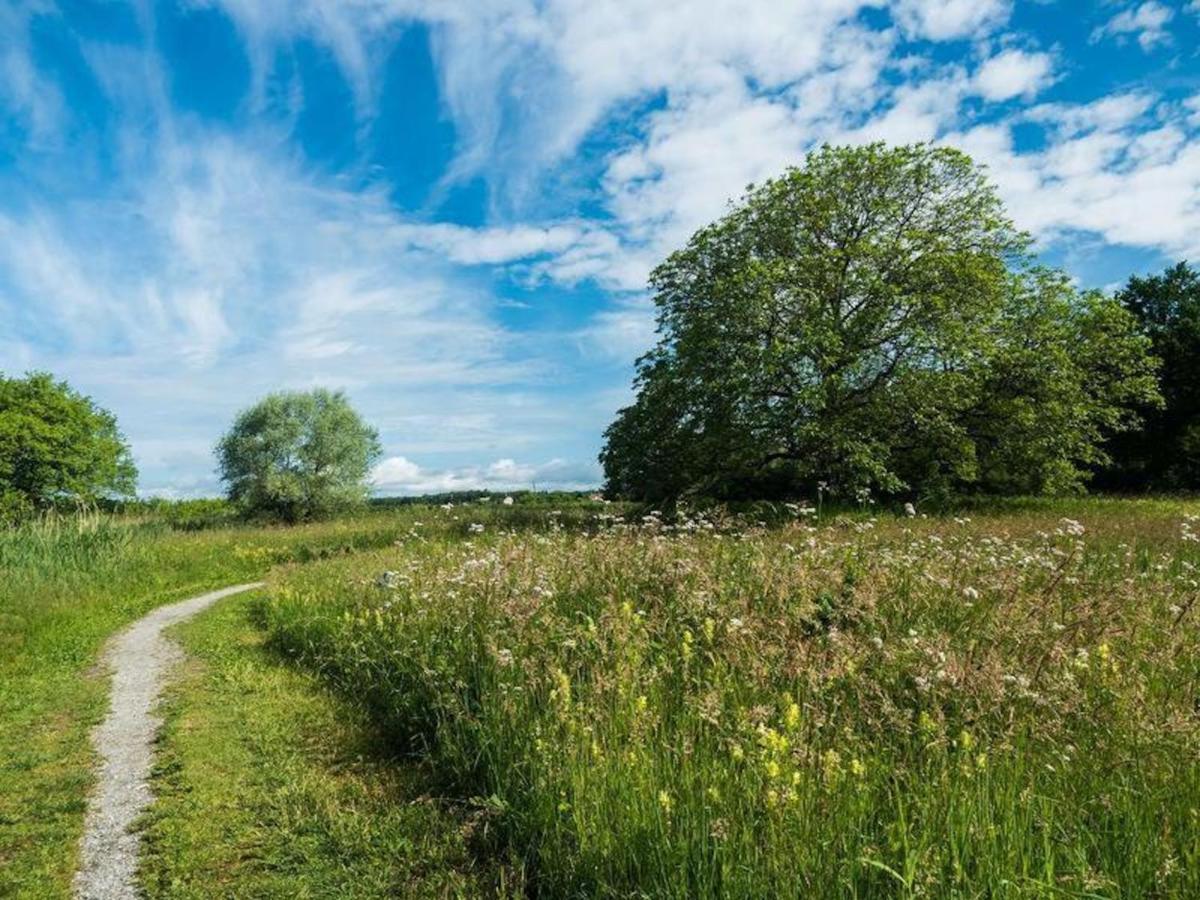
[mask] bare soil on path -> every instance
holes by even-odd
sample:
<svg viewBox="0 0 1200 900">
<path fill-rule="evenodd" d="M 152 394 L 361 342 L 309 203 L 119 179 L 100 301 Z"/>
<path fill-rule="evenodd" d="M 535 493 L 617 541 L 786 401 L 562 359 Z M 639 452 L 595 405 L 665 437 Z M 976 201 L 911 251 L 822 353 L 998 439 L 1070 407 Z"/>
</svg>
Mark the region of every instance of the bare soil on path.
<svg viewBox="0 0 1200 900">
<path fill-rule="evenodd" d="M 75 896 L 81 900 L 122 900 L 139 897 L 136 882 L 140 838 L 132 826 L 152 801 L 149 779 L 153 762 L 153 744 L 162 722 L 155 709 L 170 668 L 184 656 L 178 645 L 164 635 L 164 629 L 190 618 L 225 597 L 262 587 L 260 582 L 225 588 L 156 609 L 111 639 L 103 654 L 102 665 L 112 673 L 110 711 L 93 733 L 93 744 L 100 759 L 96 775 L 98 779 L 89 802 L 81 848 L 81 863 L 75 879 Z"/>
</svg>

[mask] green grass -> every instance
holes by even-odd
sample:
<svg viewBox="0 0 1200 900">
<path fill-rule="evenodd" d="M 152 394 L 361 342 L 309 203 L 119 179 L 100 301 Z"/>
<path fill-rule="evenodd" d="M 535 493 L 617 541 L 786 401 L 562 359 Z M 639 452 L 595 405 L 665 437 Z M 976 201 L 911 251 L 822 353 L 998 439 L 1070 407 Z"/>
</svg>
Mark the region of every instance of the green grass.
<svg viewBox="0 0 1200 900">
<path fill-rule="evenodd" d="M 773 527 L 785 508 L 766 504 L 743 517 L 623 523 L 615 507 L 505 508 L 496 503 L 379 511 L 351 521 L 291 529 L 231 527 L 179 532 L 150 519 L 82 519 L 0 533 L 0 897 L 68 897 L 92 760 L 86 734 L 105 708 L 106 682 L 89 674 L 105 637 L 157 604 L 272 571 L 265 599 L 231 598 L 179 631 L 194 659 L 171 694 L 142 875 L 149 897 L 475 896 L 523 893 L 546 897 L 1200 897 L 1200 541 L 1200 503 L 1174 499 L 1090 500 L 987 503 L 962 516 L 908 519 L 842 510 Z"/>
<path fill-rule="evenodd" d="M 265 610 L 273 645 L 361 704 L 394 745 L 421 754 L 452 797 L 486 798 L 488 851 L 515 862 L 533 893 L 549 897 L 1200 897 L 1200 544 L 1195 502 L 1089 500 L 1013 505 L 964 517 L 909 520 L 861 515 L 767 530 L 704 522 L 516 535 L 492 524 L 460 541 L 415 531 L 397 548 L 288 571 L 275 580 Z"/>
<path fill-rule="evenodd" d="M 461 808 L 450 809 L 428 796 L 428 775 L 416 763 L 389 756 L 359 708 L 339 699 L 312 676 L 287 665 L 265 648 L 263 631 L 252 623 L 253 600 L 236 597 L 217 606 L 176 631 L 191 660 L 170 693 L 153 786 L 157 799 L 146 825 L 141 877 L 148 898 L 312 898 L 455 897 L 480 896 L 495 879 L 474 869 L 465 843 L 470 821 Z"/>
<path fill-rule="evenodd" d="M 275 564 L 389 544 L 410 525 L 411 516 L 381 513 L 354 520 L 293 528 L 235 527 L 182 533 L 157 524 L 99 516 L 53 519 L 0 531 L 0 897 L 67 897 L 74 869 L 93 760 L 87 733 L 105 710 L 108 684 L 92 671 L 102 644 L 109 635 L 155 606 L 218 586 L 260 578 Z"/>
</svg>

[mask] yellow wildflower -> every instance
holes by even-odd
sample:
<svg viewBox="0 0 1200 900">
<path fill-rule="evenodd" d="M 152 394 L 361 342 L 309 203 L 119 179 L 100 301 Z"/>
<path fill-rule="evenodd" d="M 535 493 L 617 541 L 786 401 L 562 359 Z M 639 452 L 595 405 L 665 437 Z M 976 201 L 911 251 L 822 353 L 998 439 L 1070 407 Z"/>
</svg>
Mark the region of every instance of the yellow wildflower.
<svg viewBox="0 0 1200 900">
<path fill-rule="evenodd" d="M 665 790 L 660 790 L 658 794 L 658 801 L 659 805 L 665 814 L 669 816 L 671 814 L 673 807 L 673 801 L 671 795 Z"/>
<path fill-rule="evenodd" d="M 796 702 L 790 702 L 786 709 L 784 717 L 784 724 L 788 731 L 794 732 L 798 727 L 800 720 L 800 707 Z"/>
</svg>

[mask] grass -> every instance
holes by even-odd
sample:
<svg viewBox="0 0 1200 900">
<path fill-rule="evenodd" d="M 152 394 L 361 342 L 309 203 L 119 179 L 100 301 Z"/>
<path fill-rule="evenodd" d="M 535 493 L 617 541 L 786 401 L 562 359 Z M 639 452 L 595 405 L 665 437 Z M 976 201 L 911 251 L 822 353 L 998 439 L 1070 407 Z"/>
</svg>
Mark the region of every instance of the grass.
<svg viewBox="0 0 1200 900">
<path fill-rule="evenodd" d="M 484 521 L 460 540 L 416 524 L 397 548 L 286 571 L 274 580 L 264 615 L 273 645 L 359 703 L 395 749 L 418 754 L 448 794 L 478 807 L 485 851 L 509 861 L 536 896 L 659 897 L 1200 897 L 1200 544 L 1195 502 L 1088 500 L 985 508 L 966 518 L 835 517 L 815 526 L 805 511 L 791 525 L 769 530 L 695 517 L 668 527 L 652 517 L 634 527 L 617 521 L 594 533 L 556 527 L 535 535 Z"/>
<path fill-rule="evenodd" d="M 359 708 L 336 697 L 311 675 L 282 664 L 277 654 L 265 650 L 263 631 L 252 622 L 253 600 L 239 598 L 219 605 L 176 631 L 190 658 L 187 672 L 170 690 L 154 785 L 157 801 L 147 822 L 141 876 L 147 898 L 270 897 L 308 898 L 459 897 L 480 895 L 489 879 L 474 869 L 466 848 L 467 822 L 460 810 L 449 809 L 426 794 L 428 777 L 418 764 L 389 756 Z"/>
<path fill-rule="evenodd" d="M 157 605 L 222 585 L 259 578 L 274 564 L 388 544 L 408 527 L 409 517 L 379 513 L 354 520 L 291 529 L 238 527 L 183 532 L 159 524 L 98 515 L 46 520 L 0 531 L 0 897 L 68 897 L 93 762 L 87 733 L 105 710 L 108 682 L 91 671 L 106 637 Z"/>
<path fill-rule="evenodd" d="M 965 516 L 924 518 L 756 507 L 741 517 L 613 518 L 614 507 L 479 504 L 380 510 L 350 521 L 292 529 L 166 526 L 155 515 L 53 521 L 0 534 L 0 897 L 68 897 L 92 760 L 86 735 L 105 707 L 106 682 L 90 673 L 103 639 L 156 604 L 271 572 L 265 597 L 226 600 L 178 632 L 194 658 L 170 695 L 141 878 L 149 897 L 501 896 L 587 897 L 1193 897 L 1200 887 L 1200 503 L 1181 500 L 1089 500 L 980 504 Z"/>
</svg>

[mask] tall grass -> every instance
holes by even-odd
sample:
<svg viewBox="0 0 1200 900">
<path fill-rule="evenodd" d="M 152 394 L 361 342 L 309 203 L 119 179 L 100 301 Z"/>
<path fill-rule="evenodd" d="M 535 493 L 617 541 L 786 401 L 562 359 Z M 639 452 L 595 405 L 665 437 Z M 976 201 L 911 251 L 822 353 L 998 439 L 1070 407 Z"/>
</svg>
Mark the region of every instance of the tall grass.
<svg viewBox="0 0 1200 900">
<path fill-rule="evenodd" d="M 141 510 L 135 515 L 52 516 L 0 531 L 0 896 L 68 897 L 93 762 L 86 733 L 104 710 L 108 683 L 93 668 L 105 638 L 157 605 L 223 585 L 260 578 L 275 564 L 328 557 L 391 543 L 408 528 L 412 515 L 387 512 L 291 529 L 242 526 L 181 531 L 179 522 Z"/>
<path fill-rule="evenodd" d="M 517 536 L 489 524 L 462 542 L 413 529 L 399 549 L 298 570 L 281 579 L 263 613 L 278 645 L 364 702 L 398 744 L 428 756 L 450 789 L 478 805 L 484 844 L 516 861 L 536 895 L 625 897 L 912 896 L 1200 896 L 1200 631 L 1197 525 L 1185 504 L 1086 503 L 1084 524 L 1061 518 L 1062 506 L 970 520 L 845 519 L 836 525 L 727 530 L 709 521 L 619 523 L 592 534 L 563 529 Z"/>
</svg>

